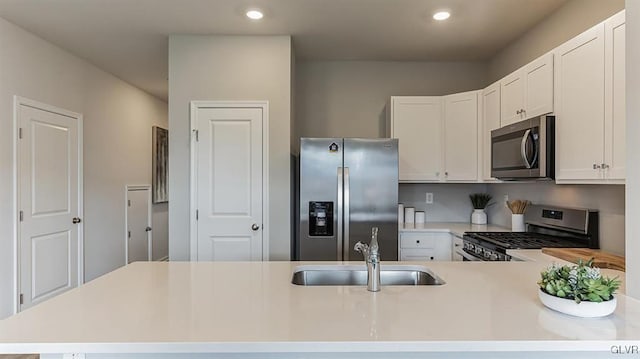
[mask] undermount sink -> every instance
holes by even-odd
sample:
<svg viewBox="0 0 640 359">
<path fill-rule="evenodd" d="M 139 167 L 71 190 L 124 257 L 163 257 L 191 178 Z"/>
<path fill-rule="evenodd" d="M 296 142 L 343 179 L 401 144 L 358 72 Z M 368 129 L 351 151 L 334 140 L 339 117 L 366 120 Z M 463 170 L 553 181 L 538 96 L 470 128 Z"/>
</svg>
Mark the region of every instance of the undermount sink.
<svg viewBox="0 0 640 359">
<path fill-rule="evenodd" d="M 365 265 L 303 265 L 296 267 L 291 282 L 296 285 L 311 286 L 367 286 L 367 271 Z M 414 265 L 381 265 L 380 280 L 382 286 L 390 285 L 405 286 L 440 285 L 445 284 L 445 281 L 440 278 L 424 266 Z"/>
</svg>

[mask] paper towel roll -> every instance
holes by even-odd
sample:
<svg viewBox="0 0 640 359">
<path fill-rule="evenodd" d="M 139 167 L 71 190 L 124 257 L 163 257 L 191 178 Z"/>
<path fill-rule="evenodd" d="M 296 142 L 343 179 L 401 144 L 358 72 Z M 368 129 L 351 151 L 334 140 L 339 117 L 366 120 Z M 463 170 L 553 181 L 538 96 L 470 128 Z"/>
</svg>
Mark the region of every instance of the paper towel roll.
<svg viewBox="0 0 640 359">
<path fill-rule="evenodd" d="M 403 204 L 399 204 L 398 207 L 398 223 L 404 223 L 404 206 Z"/>
<path fill-rule="evenodd" d="M 405 223 L 407 223 L 411 224 L 415 223 L 415 208 L 411 207 L 406 207 L 404 213 L 404 217 Z"/>
<path fill-rule="evenodd" d="M 421 211 L 417 211 L 416 213 L 415 211 L 415 223 L 418 224 L 424 224 L 425 222 L 425 212 Z"/>
</svg>

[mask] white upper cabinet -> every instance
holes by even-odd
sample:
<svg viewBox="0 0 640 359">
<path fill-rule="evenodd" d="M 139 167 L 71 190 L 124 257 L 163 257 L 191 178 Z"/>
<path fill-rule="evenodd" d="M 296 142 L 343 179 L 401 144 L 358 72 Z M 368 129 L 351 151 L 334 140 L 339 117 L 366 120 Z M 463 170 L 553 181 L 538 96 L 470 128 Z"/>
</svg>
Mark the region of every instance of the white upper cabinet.
<svg viewBox="0 0 640 359">
<path fill-rule="evenodd" d="M 604 158 L 604 141 L 605 53 L 604 24 L 599 24 L 558 47 L 555 51 L 556 126 L 556 179 L 560 182 L 564 180 L 596 180 L 601 178 L 601 168 Z"/>
<path fill-rule="evenodd" d="M 625 180 L 626 151 L 625 124 L 626 119 L 625 100 L 625 13 L 621 12 L 608 19 L 605 23 L 605 100 L 604 157 L 603 171 L 605 179 L 612 180 Z"/>
<path fill-rule="evenodd" d="M 399 181 L 404 182 L 439 181 L 441 177 L 443 153 L 443 122 L 442 97 L 433 97 L 422 96 L 418 97 L 392 97 L 390 105 L 390 117 L 391 137 L 399 139 Z"/>
<path fill-rule="evenodd" d="M 492 181 L 497 179 L 491 177 L 491 131 L 500 128 L 501 94 L 501 86 L 499 81 L 482 90 L 482 97 L 481 105 L 482 109 L 482 114 L 480 130 L 481 152 L 481 161 L 480 161 L 482 168 L 482 179 L 486 181 Z"/>
<path fill-rule="evenodd" d="M 501 126 L 505 126 L 525 119 L 552 112 L 553 110 L 553 90 L 554 86 L 553 79 L 554 74 L 553 69 L 554 64 L 553 59 L 553 53 L 548 53 L 507 76 L 500 81 L 501 93 Z"/>
<path fill-rule="evenodd" d="M 524 80 L 521 69 L 502 79 L 500 82 L 502 98 L 501 107 L 501 126 L 505 126 L 519 121 L 523 119 L 522 114 L 524 107 L 524 88 L 525 90 Z"/>
<path fill-rule="evenodd" d="M 553 53 L 549 53 L 524 66 L 523 73 L 525 88 L 525 97 L 524 118 L 530 118 L 553 112 L 553 89 L 554 85 L 553 80 Z"/>
<path fill-rule="evenodd" d="M 444 135 L 445 139 L 444 143 L 445 167 L 444 175 L 446 181 L 478 181 L 478 91 L 467 92 L 451 95 L 444 97 L 444 111 L 445 115 L 444 122 Z"/>
</svg>

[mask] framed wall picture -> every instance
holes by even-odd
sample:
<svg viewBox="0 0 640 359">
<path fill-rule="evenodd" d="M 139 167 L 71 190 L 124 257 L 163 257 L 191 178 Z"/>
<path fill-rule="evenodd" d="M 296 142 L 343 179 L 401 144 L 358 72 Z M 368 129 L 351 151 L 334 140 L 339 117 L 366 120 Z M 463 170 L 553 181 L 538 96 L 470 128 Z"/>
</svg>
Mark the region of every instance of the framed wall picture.
<svg viewBox="0 0 640 359">
<path fill-rule="evenodd" d="M 153 203 L 159 203 L 168 202 L 168 144 L 168 130 L 154 125 L 152 128 L 152 197 Z"/>
</svg>

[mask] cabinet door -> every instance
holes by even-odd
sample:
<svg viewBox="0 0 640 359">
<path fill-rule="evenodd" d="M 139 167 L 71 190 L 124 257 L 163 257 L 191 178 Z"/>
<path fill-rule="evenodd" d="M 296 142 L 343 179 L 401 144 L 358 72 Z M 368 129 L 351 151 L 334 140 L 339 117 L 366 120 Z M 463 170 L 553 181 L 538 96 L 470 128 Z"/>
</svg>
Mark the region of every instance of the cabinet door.
<svg viewBox="0 0 640 359">
<path fill-rule="evenodd" d="M 392 106 L 391 119 L 392 137 L 399 139 L 399 180 L 407 182 L 418 181 L 439 181 L 442 167 L 442 102 L 441 97 L 393 97 L 391 101 Z"/>
<path fill-rule="evenodd" d="M 452 261 L 452 237 L 449 233 L 444 233 L 439 235 L 439 240 L 436 242 L 435 255 L 436 260 L 441 261 Z"/>
<path fill-rule="evenodd" d="M 495 83 L 484 89 L 482 97 L 482 124 L 481 129 L 482 161 L 480 162 L 482 165 L 482 178 L 485 180 L 495 180 L 495 178 L 491 177 L 491 131 L 500 128 L 500 83 Z"/>
<path fill-rule="evenodd" d="M 461 250 L 463 246 L 463 240 L 462 238 L 455 235 L 451 235 L 452 240 L 452 244 L 451 253 L 452 261 L 463 261 L 463 259 L 462 255 L 458 254 L 457 251 L 459 249 Z"/>
<path fill-rule="evenodd" d="M 604 128 L 604 24 L 600 24 L 590 29 L 555 49 L 555 72 L 556 90 L 555 97 L 556 117 L 556 180 L 592 180 L 601 178 L 601 171 L 597 168 L 603 161 L 604 138 L 603 134 Z"/>
<path fill-rule="evenodd" d="M 524 79 L 522 70 L 518 70 L 502 79 L 501 82 L 501 126 L 505 126 L 519 121 L 523 119 L 523 115 L 522 111 L 525 107 L 524 98 Z"/>
<path fill-rule="evenodd" d="M 524 67 L 523 71 L 524 83 L 525 110 L 523 118 L 529 118 L 553 112 L 553 53 L 549 53 L 533 61 Z"/>
<path fill-rule="evenodd" d="M 478 91 L 473 91 L 447 96 L 445 96 L 445 126 L 445 179 L 449 181 L 476 181 L 478 177 L 478 138 L 477 134 L 478 128 Z"/>
<path fill-rule="evenodd" d="M 605 79 L 605 130 L 604 134 L 605 148 L 604 158 L 605 156 L 604 170 L 607 179 L 624 180 L 625 176 L 626 147 L 625 130 L 626 113 L 625 108 L 625 15 L 624 11 L 610 18 L 605 24 Z"/>
</svg>

